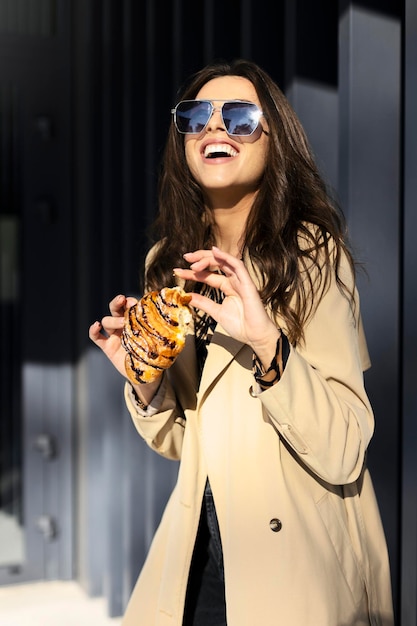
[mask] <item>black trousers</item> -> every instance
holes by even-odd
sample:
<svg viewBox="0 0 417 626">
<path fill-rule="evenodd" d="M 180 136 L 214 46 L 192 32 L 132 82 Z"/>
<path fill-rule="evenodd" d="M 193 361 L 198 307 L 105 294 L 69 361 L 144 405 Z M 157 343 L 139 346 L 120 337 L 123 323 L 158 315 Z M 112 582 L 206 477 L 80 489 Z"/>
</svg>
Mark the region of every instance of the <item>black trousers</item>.
<svg viewBox="0 0 417 626">
<path fill-rule="evenodd" d="M 184 615 L 183 626 L 226 626 L 226 610 L 223 559 L 222 549 L 215 507 L 209 483 L 207 483 L 198 532 L 189 577 Z"/>
</svg>

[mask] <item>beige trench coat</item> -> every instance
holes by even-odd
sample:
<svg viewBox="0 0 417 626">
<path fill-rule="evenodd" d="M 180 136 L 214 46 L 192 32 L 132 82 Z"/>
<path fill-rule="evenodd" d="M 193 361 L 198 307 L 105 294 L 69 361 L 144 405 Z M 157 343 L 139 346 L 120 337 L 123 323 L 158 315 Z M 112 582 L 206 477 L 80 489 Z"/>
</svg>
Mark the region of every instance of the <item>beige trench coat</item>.
<svg viewBox="0 0 417 626">
<path fill-rule="evenodd" d="M 385 539 L 369 473 L 365 467 L 366 450 L 373 433 L 373 414 L 364 388 L 363 371 L 369 363 L 357 305 L 355 320 L 350 305 L 333 281 L 305 330 L 305 344 L 292 349 L 281 381 L 255 398 L 248 391 L 254 383 L 252 372 L 252 351 L 218 326 L 210 344 L 199 390 L 193 336 L 188 337 L 186 347 L 166 376 L 159 395 L 162 404 L 154 416 L 142 416 L 127 385 L 124 396 L 137 429 L 149 446 L 167 458 L 181 459 L 177 484 L 168 503 L 124 617 L 123 626 L 181 626 L 189 570 L 207 475 L 212 487 L 223 545 L 228 626 L 357 626 L 366 625 L 393 626 L 389 567 Z"/>
</svg>

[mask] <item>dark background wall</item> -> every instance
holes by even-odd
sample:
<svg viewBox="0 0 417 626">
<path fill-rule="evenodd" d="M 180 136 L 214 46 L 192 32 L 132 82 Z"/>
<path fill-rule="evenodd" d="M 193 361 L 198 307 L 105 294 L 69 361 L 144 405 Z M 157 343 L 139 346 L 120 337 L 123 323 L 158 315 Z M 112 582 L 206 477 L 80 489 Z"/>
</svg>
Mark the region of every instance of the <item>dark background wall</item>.
<svg viewBox="0 0 417 626">
<path fill-rule="evenodd" d="M 21 568 L 20 577 L 77 577 L 91 595 L 106 594 L 112 616 L 122 612 L 141 565 L 164 503 L 174 483 L 177 467 L 151 453 L 136 435 L 123 405 L 121 380 L 86 336 L 89 324 L 106 312 L 109 300 L 118 293 L 138 294 L 140 265 L 148 245 L 147 230 L 155 214 L 157 170 L 178 87 L 189 74 L 214 58 L 248 57 L 263 66 L 283 88 L 303 122 L 325 178 L 336 191 L 347 216 L 355 250 L 368 271 L 359 278 L 363 314 L 373 365 L 366 378 L 378 425 L 368 454 L 390 550 L 396 608 L 403 624 L 416 624 L 417 555 L 416 546 L 416 407 L 417 341 L 414 321 L 417 304 L 415 233 L 416 163 L 417 1 L 279 0 L 274 2 L 243 0 L 234 2 L 177 0 L 37 0 L 40 12 L 50 16 L 49 29 L 30 29 L 33 11 L 28 0 L 16 0 L 23 22 L 3 21 L 7 0 L 0 1 L 0 88 L 13 79 L 22 95 L 17 116 L 21 122 L 15 143 L 14 169 L 20 181 L 14 189 L 14 210 L 21 222 L 18 315 L 22 316 L 29 298 L 33 306 L 30 326 L 26 326 L 21 354 L 21 416 L 24 438 L 22 455 L 26 458 L 25 527 L 35 566 L 31 574 Z M 47 430 L 60 445 L 53 463 L 33 452 L 33 437 Z M 52 539 L 35 540 L 31 521 L 49 512 L 59 530 Z M 38 498 L 30 497 L 32 479 L 38 475 Z"/>
</svg>

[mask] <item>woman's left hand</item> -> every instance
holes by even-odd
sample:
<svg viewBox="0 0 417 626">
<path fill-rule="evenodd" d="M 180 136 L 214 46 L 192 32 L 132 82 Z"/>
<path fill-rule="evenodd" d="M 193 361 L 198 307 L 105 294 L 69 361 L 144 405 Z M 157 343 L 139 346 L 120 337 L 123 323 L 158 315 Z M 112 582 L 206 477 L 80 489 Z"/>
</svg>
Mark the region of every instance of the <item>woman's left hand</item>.
<svg viewBox="0 0 417 626">
<path fill-rule="evenodd" d="M 225 297 L 220 305 L 204 295 L 192 293 L 191 305 L 204 311 L 220 324 L 232 337 L 251 346 L 262 362 L 269 364 L 275 352 L 276 342 L 280 335 L 280 331 L 267 314 L 256 287 L 242 261 L 214 246 L 211 250 L 201 250 L 185 254 L 184 259 L 190 263 L 190 269 L 183 269 L 175 268 L 174 273 L 180 278 L 202 282 L 223 292 Z"/>
</svg>

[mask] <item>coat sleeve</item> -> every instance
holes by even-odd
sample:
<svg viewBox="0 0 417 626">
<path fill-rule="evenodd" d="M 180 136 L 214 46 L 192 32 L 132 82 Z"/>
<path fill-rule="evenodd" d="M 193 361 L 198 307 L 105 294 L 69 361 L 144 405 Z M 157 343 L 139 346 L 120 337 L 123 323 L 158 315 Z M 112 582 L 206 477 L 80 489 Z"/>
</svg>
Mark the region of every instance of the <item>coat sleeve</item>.
<svg viewBox="0 0 417 626">
<path fill-rule="evenodd" d="M 184 411 L 187 407 L 195 405 L 195 391 L 196 387 L 195 374 L 196 369 L 195 358 L 192 358 L 193 346 L 188 335 L 184 350 L 169 371 L 165 372 L 159 389 L 155 397 L 150 404 L 148 412 L 141 410 L 135 400 L 135 396 L 129 383 L 126 383 L 124 396 L 127 407 L 137 431 L 149 446 L 152 449 L 167 459 L 180 460 L 186 421 Z M 191 392 L 183 394 L 180 402 L 176 390 L 178 378 L 188 384 Z M 160 243 L 156 243 L 148 253 L 145 262 L 146 269 L 158 250 Z M 177 281 L 182 287 L 184 282 Z"/>
<path fill-rule="evenodd" d="M 359 310 L 359 298 L 355 289 L 355 307 L 341 291 L 333 275 L 330 282 L 315 311 L 305 328 L 305 337 L 302 345 L 292 348 L 281 380 L 271 388 L 258 395 L 270 420 L 301 461 L 320 478 L 331 484 L 345 484 L 355 481 L 360 475 L 365 459 L 366 450 L 374 430 L 374 419 L 372 409 L 364 387 L 363 370 L 369 366 Z M 345 258 L 340 269 L 344 282 L 351 286 L 353 278 Z"/>
<path fill-rule="evenodd" d="M 149 446 L 160 455 L 172 460 L 180 460 L 185 423 L 182 412 L 177 403 L 175 393 L 166 374 L 155 399 L 155 406 L 151 403 L 147 412 L 140 409 L 137 404 L 131 385 L 126 382 L 125 389 L 125 399 L 127 407 L 137 431 Z"/>
</svg>

